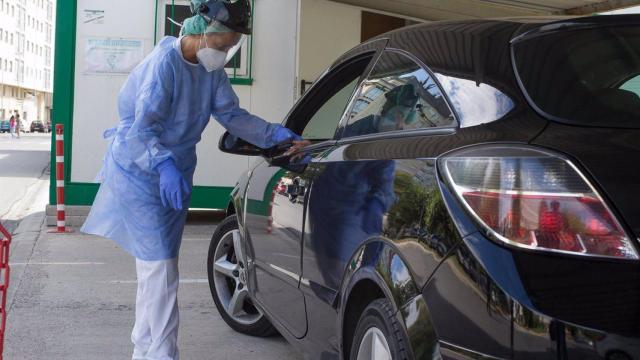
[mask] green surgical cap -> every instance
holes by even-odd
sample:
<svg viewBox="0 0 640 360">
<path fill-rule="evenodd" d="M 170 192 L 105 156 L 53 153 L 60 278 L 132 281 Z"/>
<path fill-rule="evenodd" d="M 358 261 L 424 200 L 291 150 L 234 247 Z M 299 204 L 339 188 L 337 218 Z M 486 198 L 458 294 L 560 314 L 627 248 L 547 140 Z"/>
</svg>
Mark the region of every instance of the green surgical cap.
<svg viewBox="0 0 640 360">
<path fill-rule="evenodd" d="M 180 34 L 184 36 L 191 35 L 197 35 L 202 34 L 211 33 L 232 32 L 229 28 L 215 21 L 208 25 L 206 21 L 202 16 L 198 15 L 194 15 L 184 21 Z M 193 10 L 194 9 L 198 9 L 200 5 L 207 2 L 206 0 L 191 0 Z"/>
</svg>

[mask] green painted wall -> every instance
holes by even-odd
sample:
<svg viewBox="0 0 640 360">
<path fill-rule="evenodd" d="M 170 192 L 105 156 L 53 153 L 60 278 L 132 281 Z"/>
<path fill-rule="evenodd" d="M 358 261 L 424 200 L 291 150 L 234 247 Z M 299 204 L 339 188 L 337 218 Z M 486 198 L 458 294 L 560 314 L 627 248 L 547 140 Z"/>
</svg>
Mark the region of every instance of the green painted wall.
<svg viewBox="0 0 640 360">
<path fill-rule="evenodd" d="M 74 92 L 76 29 L 77 0 L 58 1 L 57 7 L 55 40 L 56 44 L 54 72 L 53 125 L 60 124 L 64 125 L 65 137 L 65 200 L 66 205 L 92 205 L 100 185 L 92 183 L 70 182 L 71 165 L 73 160 L 71 156 L 73 127 Z M 226 208 L 232 187 L 218 187 L 196 186 L 193 190 L 192 200 L 190 206 L 196 208 L 206 208 L 219 209 Z M 50 204 L 56 204 L 55 143 L 55 130 L 52 134 L 51 158 Z M 232 78 L 231 83 L 237 85 L 251 85 L 254 81 L 250 78 Z M 249 50 L 252 57 L 252 43 Z M 251 70 L 251 59 L 249 65 Z"/>
</svg>

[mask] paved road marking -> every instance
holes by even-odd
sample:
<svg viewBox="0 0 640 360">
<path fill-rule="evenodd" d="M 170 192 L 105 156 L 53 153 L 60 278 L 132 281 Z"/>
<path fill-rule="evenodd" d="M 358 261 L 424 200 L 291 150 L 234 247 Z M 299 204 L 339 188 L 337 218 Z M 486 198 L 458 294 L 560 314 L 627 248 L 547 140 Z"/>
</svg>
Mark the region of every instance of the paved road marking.
<svg viewBox="0 0 640 360">
<path fill-rule="evenodd" d="M 179 283 L 184 284 L 193 284 L 208 283 L 208 279 L 181 279 L 180 278 Z M 115 280 L 111 281 L 103 281 L 100 283 L 119 284 L 137 284 L 137 280 Z"/>
<path fill-rule="evenodd" d="M 192 242 L 205 241 L 209 241 L 212 239 L 203 237 L 201 238 L 195 238 L 197 237 L 190 238 L 186 237 L 188 238 L 183 237 L 182 240 L 184 242 Z"/>
</svg>

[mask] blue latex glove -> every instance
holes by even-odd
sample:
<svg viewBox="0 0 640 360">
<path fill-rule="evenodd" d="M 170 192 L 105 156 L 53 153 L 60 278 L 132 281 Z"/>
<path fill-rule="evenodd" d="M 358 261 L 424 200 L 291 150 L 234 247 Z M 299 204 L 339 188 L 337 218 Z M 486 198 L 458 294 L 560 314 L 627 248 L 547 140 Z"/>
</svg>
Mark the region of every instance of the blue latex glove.
<svg viewBox="0 0 640 360">
<path fill-rule="evenodd" d="M 368 202 L 362 209 L 362 223 L 363 229 L 366 233 L 371 234 L 380 234 L 382 231 L 382 222 L 383 216 L 385 212 L 385 208 L 381 201 L 374 198 L 373 200 Z"/>
<path fill-rule="evenodd" d="M 289 129 L 281 126 L 279 126 L 275 131 L 273 135 L 273 140 L 275 144 L 279 144 L 287 142 L 295 141 L 299 141 L 302 140 L 302 137 L 296 134 Z"/>
<path fill-rule="evenodd" d="M 177 168 L 173 159 L 168 159 L 159 164 L 156 168 L 160 175 L 160 179 L 159 183 L 160 187 L 160 195 L 163 206 L 172 208 L 176 210 L 182 210 L 183 203 L 183 199 L 189 195 L 190 189 L 188 184 L 181 173 Z"/>
</svg>

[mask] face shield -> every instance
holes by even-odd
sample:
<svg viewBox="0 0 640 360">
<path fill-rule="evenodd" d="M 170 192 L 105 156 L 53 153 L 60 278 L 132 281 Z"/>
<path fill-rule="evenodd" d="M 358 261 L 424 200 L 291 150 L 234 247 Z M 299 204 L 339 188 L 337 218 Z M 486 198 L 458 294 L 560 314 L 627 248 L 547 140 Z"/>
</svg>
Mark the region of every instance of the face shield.
<svg viewBox="0 0 640 360">
<path fill-rule="evenodd" d="M 379 131 L 389 131 L 409 129 L 416 123 L 417 116 L 416 109 L 419 98 L 415 91 L 415 87 L 411 84 L 407 84 L 396 87 L 385 95 L 387 101 L 381 114 L 382 120 L 379 125 Z"/>
<path fill-rule="evenodd" d="M 241 34 L 240 38 L 237 43 L 237 44 L 230 48 L 227 52 L 227 56 L 225 61 L 225 65 L 229 63 L 231 61 L 247 40 L 248 36 L 245 34 Z"/>
<path fill-rule="evenodd" d="M 246 41 L 247 41 L 248 35 L 232 32 L 225 32 L 215 31 L 206 31 L 203 35 L 203 44 L 201 44 L 201 48 L 206 47 L 210 47 L 219 51 L 226 53 L 226 57 L 224 62 L 225 66 L 238 52 Z M 209 30 L 213 27 L 217 27 L 221 25 L 212 24 L 206 29 Z"/>
<path fill-rule="evenodd" d="M 230 31 L 249 35 L 253 32 L 251 26 L 252 22 L 252 14 L 250 0 L 208 0 L 204 2 L 198 2 L 198 5 L 192 0 L 192 13 L 200 15 L 208 24 L 218 24 L 223 26 Z"/>
</svg>

